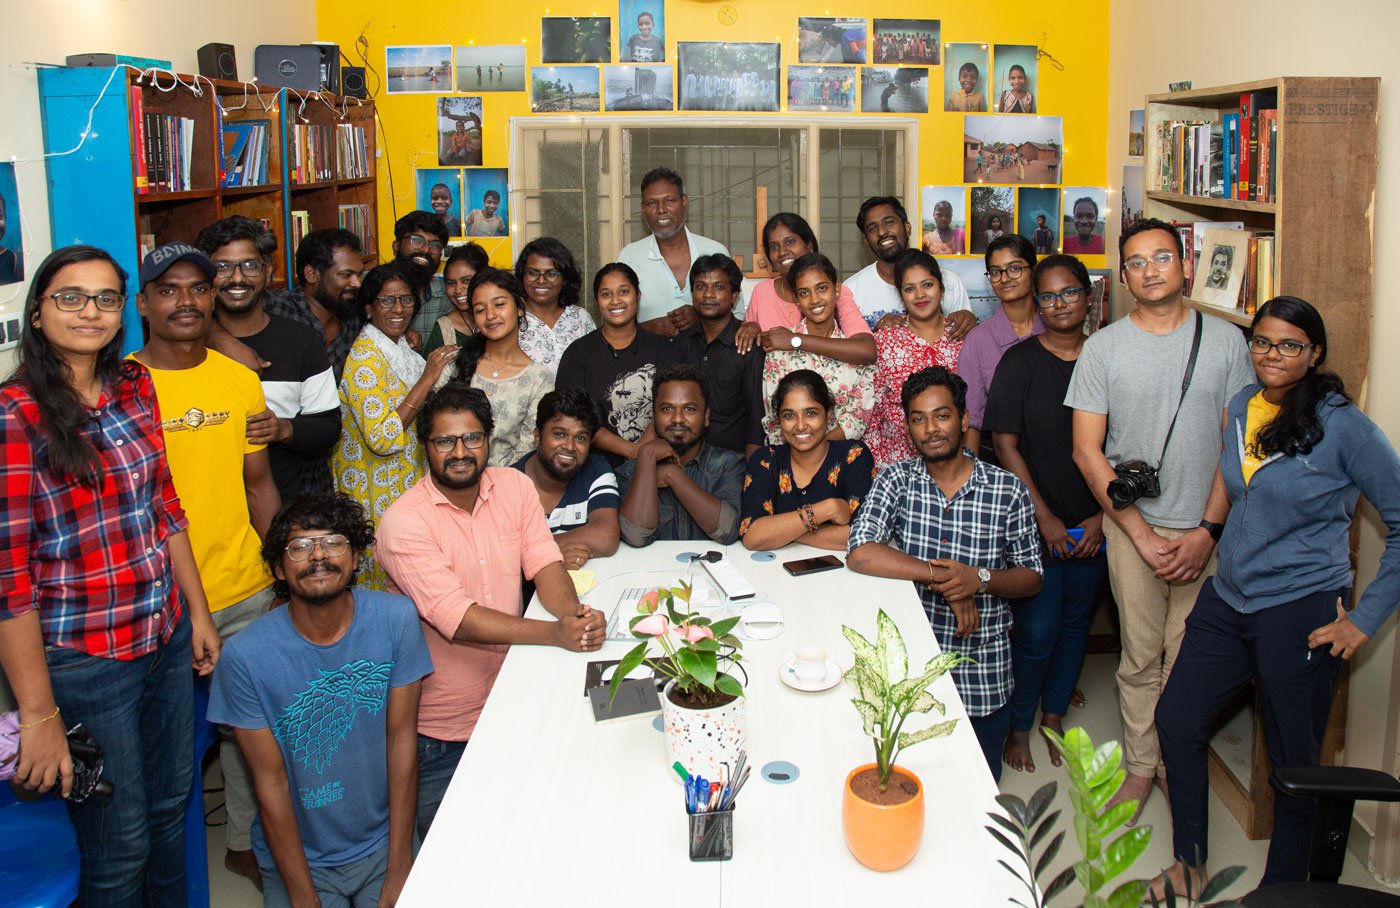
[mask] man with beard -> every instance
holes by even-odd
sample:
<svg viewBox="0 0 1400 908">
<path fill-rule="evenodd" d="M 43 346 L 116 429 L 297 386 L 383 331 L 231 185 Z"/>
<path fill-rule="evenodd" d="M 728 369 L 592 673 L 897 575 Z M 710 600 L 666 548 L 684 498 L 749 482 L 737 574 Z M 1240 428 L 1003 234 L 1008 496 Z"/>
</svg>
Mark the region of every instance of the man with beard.
<svg viewBox="0 0 1400 908">
<path fill-rule="evenodd" d="M 876 257 L 876 261 L 847 279 L 844 286 L 850 290 L 858 307 L 873 331 L 886 325 L 885 319 L 892 317 L 903 319 L 905 315 L 899 290 L 894 284 L 895 262 L 908 247 L 911 229 L 904 206 L 895 197 L 871 197 L 861 204 L 856 223 L 867 246 Z M 942 310 L 948 323 L 948 334 L 953 341 L 960 339 L 977 324 L 965 287 L 957 275 L 946 269 L 943 273 L 944 290 Z"/>
<path fill-rule="evenodd" d="M 980 461 L 961 444 L 968 427 L 964 382 L 955 374 L 935 365 L 910 375 L 900 390 L 907 428 L 919 457 L 889 465 L 880 473 L 851 523 L 848 542 L 848 567 L 860 573 L 913 581 L 941 649 L 960 652 L 974 660 L 953 669 L 953 678 L 994 779 L 999 779 L 1003 747 L 1009 731 L 1012 678 L 1009 599 L 1035 595 L 1042 584 L 1040 542 L 1032 503 L 1025 485 L 1011 473 Z"/>
<path fill-rule="evenodd" d="M 638 317 L 642 328 L 672 339 L 695 324 L 696 317 L 691 305 L 689 275 L 694 262 L 701 256 L 716 253 L 729 255 L 725 247 L 716 241 L 690 232 L 686 226 L 689 200 L 684 190 L 683 178 L 673 170 L 659 166 L 646 173 L 641 182 L 642 214 L 651 235 L 627 245 L 619 252 L 617 260 L 630 266 L 639 276 L 640 307 Z"/>
<path fill-rule="evenodd" d="M 596 651 L 606 639 L 606 616 L 581 604 L 543 514 L 534 484 L 517 469 L 487 467 L 493 422 L 490 404 L 483 391 L 454 382 L 428 396 L 415 423 L 429 473 L 389 507 L 381 518 L 376 554 L 397 588 L 412 599 L 424 623 L 435 672 L 425 680 L 418 718 L 418 834 L 426 836 L 511 644 L 553 645 L 575 651 Z M 521 590 L 521 576 L 535 584 L 539 601 L 557 620 L 525 618 Z"/>
<path fill-rule="evenodd" d="M 394 224 L 395 241 L 392 247 L 396 260 L 407 264 L 415 277 L 415 289 L 419 298 L 419 305 L 406 336 L 412 346 L 421 352 L 422 340 L 428 336 L 437 319 L 453 310 L 446 293 L 445 280 L 438 272 L 448 240 L 448 228 L 441 217 L 430 211 L 415 210 L 398 219 Z"/>
<path fill-rule="evenodd" d="M 559 545 L 566 569 L 579 570 L 590 558 L 611 556 L 619 546 L 618 507 L 620 502 L 616 478 L 605 457 L 591 453 L 592 439 L 601 422 L 597 406 L 584 388 L 568 387 L 545 393 L 538 405 L 534 438 L 536 448 L 513 465 L 533 481 L 555 542 Z"/>
<path fill-rule="evenodd" d="M 277 245 L 275 235 L 254 220 L 232 215 L 202 230 L 195 243 L 214 263 L 215 319 L 225 332 L 250 347 L 267 365 L 259 374 L 269 409 L 248 421 L 248 440 L 267 445 L 273 477 L 282 501 L 290 501 L 306 491 L 329 491 L 332 487 L 328 456 L 340 433 L 339 400 L 336 384 L 323 344 L 311 328 L 280 316 L 269 315 L 262 307 Z"/>
<path fill-rule="evenodd" d="M 738 539 L 739 508 L 745 465 L 743 457 L 732 451 L 707 444 L 702 438 L 710 417 L 704 376 L 692 365 L 680 364 L 658 369 L 653 384 L 653 418 L 658 437 L 641 443 L 636 459 L 624 463 L 617 473 L 623 496 L 620 519 L 621 537 L 633 547 L 644 547 L 657 540 L 685 540 L 709 538 L 724 546 Z"/>
<path fill-rule="evenodd" d="M 288 293 L 267 293 L 263 300 L 263 308 L 269 315 L 283 317 L 310 327 L 321 341 L 338 384 L 351 347 L 364 325 L 364 314 L 355 303 L 364 265 L 361 243 L 354 233 L 340 228 L 328 228 L 307 233 L 297 248 L 295 263 L 299 289 Z"/>
<path fill-rule="evenodd" d="M 208 718 L 232 726 L 254 781 L 260 814 L 252 832 L 268 904 L 393 904 L 411 867 L 417 789 L 416 724 L 422 678 L 433 670 L 416 611 L 405 597 L 354 588 L 359 557 L 374 541 L 373 530 L 357 502 L 333 493 L 301 497 L 275 518 L 260 552 L 279 596 L 288 603 L 258 620 L 224 650 L 211 689 Z"/>
<path fill-rule="evenodd" d="M 259 556 L 259 545 L 281 503 L 264 444 L 249 438 L 246 427 L 268 409 L 257 375 L 205 345 L 213 320 L 215 266 L 202 252 L 182 242 L 159 246 L 141 264 L 137 311 L 148 321 L 149 341 L 131 357 L 149 368 L 160 410 L 168 463 L 189 522 L 189 537 L 214 622 L 225 643 L 265 613 L 274 601 L 270 581 Z M 246 768 L 231 735 L 226 732 L 220 755 L 228 814 L 226 866 L 260 884 L 249 835 L 256 808 Z"/>
</svg>

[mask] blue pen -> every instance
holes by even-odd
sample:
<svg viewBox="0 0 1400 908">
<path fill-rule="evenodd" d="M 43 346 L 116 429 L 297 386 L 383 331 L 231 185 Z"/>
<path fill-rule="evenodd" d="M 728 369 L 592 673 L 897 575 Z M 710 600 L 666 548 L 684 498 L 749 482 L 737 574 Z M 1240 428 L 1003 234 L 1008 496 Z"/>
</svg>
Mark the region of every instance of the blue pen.
<svg viewBox="0 0 1400 908">
<path fill-rule="evenodd" d="M 685 784 L 686 792 L 685 791 L 687 812 L 692 814 L 695 812 L 696 800 L 696 787 L 697 777 L 693 776 L 687 779 Z"/>
<path fill-rule="evenodd" d="M 695 813 L 703 813 L 706 808 L 706 800 L 708 796 L 709 788 L 709 782 L 702 776 L 697 778 L 695 801 Z"/>
</svg>

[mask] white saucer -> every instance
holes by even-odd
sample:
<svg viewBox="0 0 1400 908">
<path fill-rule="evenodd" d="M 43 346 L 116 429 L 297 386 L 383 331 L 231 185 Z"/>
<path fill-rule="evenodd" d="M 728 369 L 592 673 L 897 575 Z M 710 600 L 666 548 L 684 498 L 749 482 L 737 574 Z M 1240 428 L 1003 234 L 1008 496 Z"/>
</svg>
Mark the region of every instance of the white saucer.
<svg viewBox="0 0 1400 908">
<path fill-rule="evenodd" d="M 783 683 L 794 689 L 809 692 L 815 692 L 827 690 L 840 683 L 844 676 L 844 672 L 837 663 L 830 659 L 826 660 L 826 677 L 815 681 L 806 681 L 798 679 L 795 672 L 796 656 L 790 656 L 780 668 L 779 675 Z"/>
</svg>

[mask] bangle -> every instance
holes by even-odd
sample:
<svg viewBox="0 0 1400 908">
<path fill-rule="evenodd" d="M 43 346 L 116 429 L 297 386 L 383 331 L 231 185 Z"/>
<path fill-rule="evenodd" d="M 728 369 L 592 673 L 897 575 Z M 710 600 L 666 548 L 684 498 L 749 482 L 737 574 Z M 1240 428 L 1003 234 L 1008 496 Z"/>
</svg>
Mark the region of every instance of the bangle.
<svg viewBox="0 0 1400 908">
<path fill-rule="evenodd" d="M 53 719 L 57 718 L 60 714 L 60 708 L 56 706 L 53 712 L 41 719 L 29 723 L 19 722 L 19 728 L 23 730 L 31 729 L 39 726 Z"/>
<path fill-rule="evenodd" d="M 930 577 L 929 581 L 930 587 L 935 581 L 935 577 L 934 566 L 931 560 L 925 563 L 928 568 Z"/>
<path fill-rule="evenodd" d="M 799 509 L 799 514 L 804 526 L 808 533 L 816 533 L 819 527 L 816 521 L 814 512 L 812 506 L 808 504 L 802 504 Z"/>
<path fill-rule="evenodd" d="M 403 403 L 403 405 L 408 407 L 415 411 L 415 412 L 419 411 L 420 407 L 411 403 L 406 399 Z"/>
</svg>

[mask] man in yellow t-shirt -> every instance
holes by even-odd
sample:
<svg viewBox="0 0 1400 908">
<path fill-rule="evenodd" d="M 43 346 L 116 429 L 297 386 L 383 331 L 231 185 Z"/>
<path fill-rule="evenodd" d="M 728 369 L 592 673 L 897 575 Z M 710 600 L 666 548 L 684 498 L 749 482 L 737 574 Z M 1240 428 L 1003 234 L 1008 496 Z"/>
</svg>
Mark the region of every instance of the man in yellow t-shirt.
<svg viewBox="0 0 1400 908">
<path fill-rule="evenodd" d="M 281 505 L 265 447 L 247 440 L 249 424 L 267 418 L 267 408 L 258 375 L 204 345 L 213 322 L 215 267 L 205 255 L 186 243 L 172 243 L 157 248 L 142 261 L 137 308 L 149 325 L 149 343 L 131 357 L 151 370 L 171 473 L 189 522 L 189 536 L 214 621 L 224 642 L 266 612 L 273 601 L 271 581 L 260 556 L 261 539 Z M 228 816 L 226 866 L 257 881 L 257 866 L 251 851 L 250 830 L 256 807 L 246 767 L 231 736 L 226 735 L 220 751 Z"/>
</svg>

